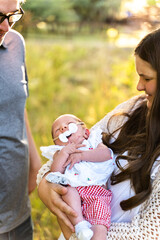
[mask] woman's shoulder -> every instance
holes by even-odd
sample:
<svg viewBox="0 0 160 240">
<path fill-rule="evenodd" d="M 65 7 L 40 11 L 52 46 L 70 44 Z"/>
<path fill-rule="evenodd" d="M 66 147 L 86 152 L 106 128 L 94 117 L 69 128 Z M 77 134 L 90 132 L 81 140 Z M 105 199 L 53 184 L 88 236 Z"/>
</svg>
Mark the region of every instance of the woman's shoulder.
<svg viewBox="0 0 160 240">
<path fill-rule="evenodd" d="M 131 98 L 118 105 L 113 111 L 120 110 L 122 111 L 123 109 L 126 113 L 127 112 L 131 109 L 134 108 L 132 109 L 136 109 L 139 105 L 140 107 L 140 104 L 145 100 L 145 96 L 144 94 L 142 95 L 143 94 L 134 96 Z"/>
</svg>

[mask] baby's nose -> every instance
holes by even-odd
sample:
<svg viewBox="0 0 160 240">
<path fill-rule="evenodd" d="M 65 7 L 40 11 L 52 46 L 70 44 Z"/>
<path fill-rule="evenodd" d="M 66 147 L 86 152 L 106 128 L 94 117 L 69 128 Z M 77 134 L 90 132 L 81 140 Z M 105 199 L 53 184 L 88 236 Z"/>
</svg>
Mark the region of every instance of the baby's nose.
<svg viewBox="0 0 160 240">
<path fill-rule="evenodd" d="M 67 130 L 68 130 L 68 125 L 64 125 L 62 126 L 61 127 L 61 131 L 64 132 Z"/>
</svg>

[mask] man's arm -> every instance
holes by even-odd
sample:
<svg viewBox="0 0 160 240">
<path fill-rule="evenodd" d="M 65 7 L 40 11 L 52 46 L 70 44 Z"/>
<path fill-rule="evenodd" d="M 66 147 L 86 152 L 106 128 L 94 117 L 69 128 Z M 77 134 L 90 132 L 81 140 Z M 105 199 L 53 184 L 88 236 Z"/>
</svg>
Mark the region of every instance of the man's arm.
<svg viewBox="0 0 160 240">
<path fill-rule="evenodd" d="M 29 195 L 36 187 L 36 181 L 38 170 L 40 169 L 41 165 L 41 160 L 36 147 L 31 131 L 27 115 L 27 111 L 25 109 L 25 118 L 27 134 L 28 141 L 29 147 L 29 158 L 30 162 L 29 169 L 29 178 L 28 187 Z"/>
</svg>

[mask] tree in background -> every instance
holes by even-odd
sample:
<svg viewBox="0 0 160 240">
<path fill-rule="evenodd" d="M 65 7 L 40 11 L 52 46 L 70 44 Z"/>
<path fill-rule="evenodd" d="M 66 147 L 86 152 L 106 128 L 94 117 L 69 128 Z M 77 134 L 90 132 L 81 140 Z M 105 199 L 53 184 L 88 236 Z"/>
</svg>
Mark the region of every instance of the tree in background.
<svg viewBox="0 0 160 240">
<path fill-rule="evenodd" d="M 40 22 L 42 26 L 45 26 L 47 31 L 52 31 L 52 32 L 56 31 L 57 27 L 58 26 L 70 23 L 71 22 L 76 22 L 78 21 L 78 17 L 75 12 L 72 6 L 72 1 L 68 0 L 27 0 L 24 6 L 24 9 L 26 13 L 26 15 L 30 15 L 32 19 L 32 27 L 33 27 L 35 31 L 37 27 Z M 26 19 L 28 18 L 25 15 Z"/>
<path fill-rule="evenodd" d="M 74 24 L 80 26 L 86 23 L 88 24 L 103 23 L 110 18 L 115 18 L 119 11 L 121 4 L 121 0 L 114 0 L 110 1 L 106 0 L 33 0 L 27 0 L 24 6 L 24 11 L 25 9 L 26 15 L 24 21 L 21 25 L 21 29 L 24 24 L 23 31 L 26 31 L 30 25 L 30 23 L 34 31 L 37 29 L 37 26 L 44 26 L 48 32 L 56 32 L 60 29 L 64 29 L 64 27 L 69 27 Z M 26 26 L 28 22 L 28 27 Z"/>
<path fill-rule="evenodd" d="M 19 28 L 18 30 L 24 33 L 28 32 L 28 28 L 29 29 L 35 32 L 41 30 L 53 33 L 74 33 L 81 30 L 85 28 L 93 31 L 96 27 L 100 28 L 109 23 L 116 22 L 120 21 L 120 14 L 121 8 L 125 2 L 131 2 L 134 0 L 33 0 L 27 0 L 24 5 L 24 9 L 26 13 L 24 20 L 18 25 L 15 27 Z M 146 13 L 150 11 L 151 7 L 159 11 L 159 8 L 160 0 L 146 0 L 146 3 L 148 3 L 148 9 Z M 148 14 L 153 15 L 154 14 Z"/>
<path fill-rule="evenodd" d="M 106 0 L 80 0 L 82 1 L 76 0 L 72 0 L 73 4 L 73 7 L 79 17 L 81 22 L 104 22 L 109 18 L 116 18 L 120 8 L 122 0 L 114 0 L 110 1 Z"/>
</svg>

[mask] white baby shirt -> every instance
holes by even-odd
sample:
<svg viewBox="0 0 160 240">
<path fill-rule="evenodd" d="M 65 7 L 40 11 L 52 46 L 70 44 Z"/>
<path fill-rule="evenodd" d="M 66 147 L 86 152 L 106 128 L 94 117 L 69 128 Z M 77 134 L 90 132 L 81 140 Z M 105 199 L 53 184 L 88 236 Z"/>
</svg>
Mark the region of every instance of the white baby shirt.
<svg viewBox="0 0 160 240">
<path fill-rule="evenodd" d="M 111 159 L 107 160 L 103 162 L 90 162 L 82 161 L 78 163 L 75 164 L 72 169 L 69 170 L 69 165 L 67 166 L 64 175 L 59 172 L 49 173 L 46 177 L 47 180 L 51 182 L 55 182 L 60 183 L 65 185 L 67 184 L 72 186 L 73 187 L 83 186 L 100 185 L 105 185 L 114 169 L 115 164 L 112 150 L 110 148 L 111 154 Z M 88 139 L 83 141 L 83 144 L 87 146 L 80 148 L 82 150 L 91 150 L 97 147 L 98 144 L 102 142 L 102 130 L 98 127 L 92 131 Z M 57 150 L 61 150 L 64 146 L 54 145 L 49 145 L 51 146 L 40 147 L 43 156 L 50 160 L 53 160 L 53 156 Z"/>
</svg>

